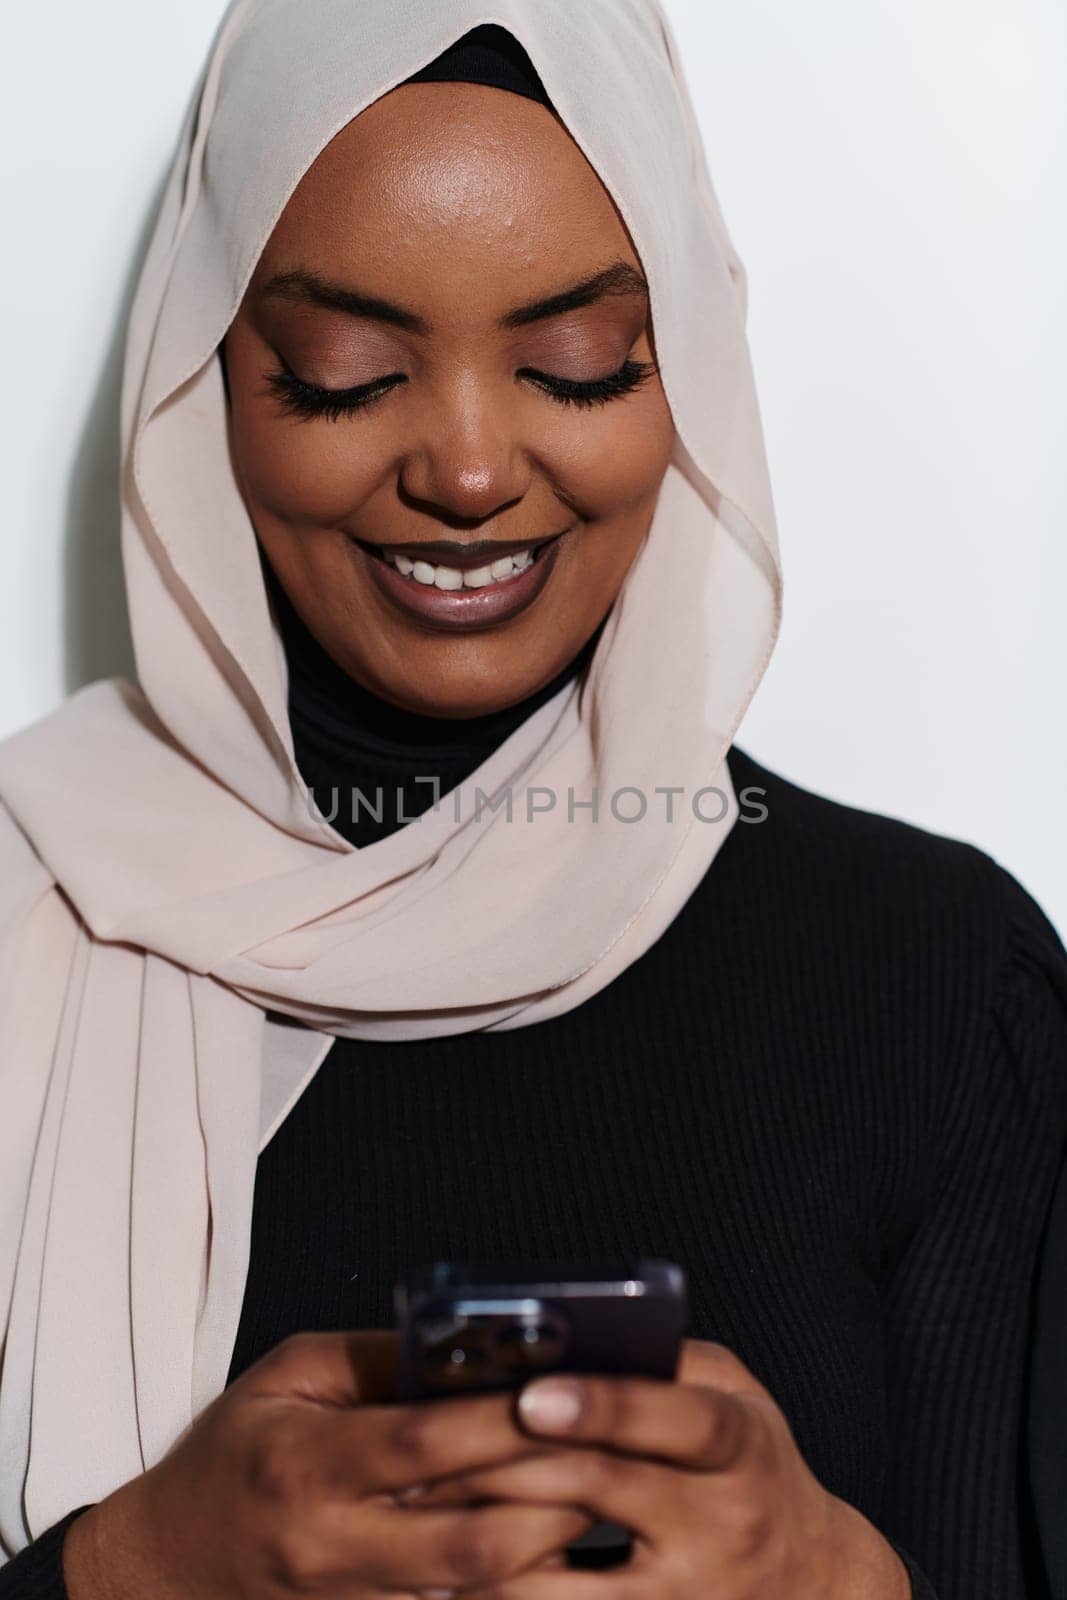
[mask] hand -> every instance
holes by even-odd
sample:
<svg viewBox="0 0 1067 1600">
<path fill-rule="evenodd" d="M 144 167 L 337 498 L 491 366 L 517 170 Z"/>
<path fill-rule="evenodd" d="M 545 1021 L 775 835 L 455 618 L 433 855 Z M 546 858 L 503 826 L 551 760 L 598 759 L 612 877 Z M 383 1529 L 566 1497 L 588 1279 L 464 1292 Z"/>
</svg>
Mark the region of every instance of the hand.
<svg viewBox="0 0 1067 1600">
<path fill-rule="evenodd" d="M 857 1510 L 824 1490 L 805 1463 L 780 1408 L 739 1359 L 722 1346 L 686 1340 L 676 1382 L 615 1378 L 542 1378 L 525 1385 L 518 1414 L 531 1436 L 564 1441 L 513 1463 L 468 1472 L 428 1486 L 407 1502 L 413 1516 L 464 1503 L 572 1504 L 597 1520 L 621 1524 L 634 1534 L 633 1556 L 625 1566 L 586 1574 L 568 1568 L 560 1550 L 510 1581 L 464 1590 L 464 1600 L 491 1593 L 493 1600 L 910 1600 L 911 1582 L 897 1553 Z M 556 1411 L 534 1409 L 536 1396 L 556 1397 Z"/>
<path fill-rule="evenodd" d="M 420 1480 L 480 1470 L 535 1454 L 541 1448 L 515 1423 L 513 1394 L 458 1397 L 413 1404 L 383 1404 L 395 1394 L 398 1344 L 391 1331 L 349 1334 L 302 1334 L 286 1340 L 239 1377 L 196 1420 L 163 1460 L 73 1521 L 64 1541 L 63 1562 L 69 1600 L 280 1600 L 313 1593 L 320 1600 L 372 1600 L 499 1584 L 588 1529 L 592 1519 L 572 1507 L 514 1504 L 444 1508 L 416 1520 L 396 1502 L 396 1493 Z"/>
</svg>

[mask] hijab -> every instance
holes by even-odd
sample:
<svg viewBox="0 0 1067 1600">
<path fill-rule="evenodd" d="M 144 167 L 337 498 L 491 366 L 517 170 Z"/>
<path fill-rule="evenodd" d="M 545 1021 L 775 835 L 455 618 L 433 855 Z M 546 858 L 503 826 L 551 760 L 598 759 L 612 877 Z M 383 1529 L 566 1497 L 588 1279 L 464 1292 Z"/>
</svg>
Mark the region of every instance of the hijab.
<svg viewBox="0 0 1067 1600">
<path fill-rule="evenodd" d="M 556 111 L 616 203 L 648 277 L 660 372 L 677 433 L 650 527 L 585 667 L 521 721 L 443 802 L 365 849 L 352 846 L 314 806 L 296 761 L 287 711 L 287 663 L 248 514 L 230 467 L 219 346 L 285 202 L 320 151 L 355 116 L 487 18 L 470 0 L 232 0 L 186 115 L 129 321 L 121 415 L 122 550 L 138 680 L 99 680 L 0 745 L 0 1511 L 0 1545 L 12 1555 L 75 1506 L 98 1500 L 158 1461 L 224 1384 L 245 1285 L 256 1157 L 338 1036 L 387 1041 L 533 1026 L 594 996 L 656 941 L 706 874 L 739 815 L 725 756 L 778 638 L 782 585 L 770 488 L 745 332 L 745 277 L 718 210 L 675 40 L 655 0 L 498 0 L 491 18 L 521 42 Z"/>
</svg>

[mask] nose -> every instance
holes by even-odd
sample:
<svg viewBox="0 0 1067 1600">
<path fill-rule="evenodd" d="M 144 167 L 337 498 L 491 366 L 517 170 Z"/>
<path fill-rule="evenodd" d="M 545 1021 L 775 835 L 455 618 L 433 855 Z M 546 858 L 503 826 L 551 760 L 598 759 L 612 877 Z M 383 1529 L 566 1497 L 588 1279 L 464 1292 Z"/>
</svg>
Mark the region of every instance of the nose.
<svg viewBox="0 0 1067 1600">
<path fill-rule="evenodd" d="M 425 424 L 417 445 L 406 453 L 401 466 L 400 487 L 404 496 L 431 509 L 437 517 L 451 524 L 482 523 L 522 498 L 530 485 L 531 464 L 509 421 L 507 404 L 467 390 L 448 403 L 439 400 Z"/>
</svg>

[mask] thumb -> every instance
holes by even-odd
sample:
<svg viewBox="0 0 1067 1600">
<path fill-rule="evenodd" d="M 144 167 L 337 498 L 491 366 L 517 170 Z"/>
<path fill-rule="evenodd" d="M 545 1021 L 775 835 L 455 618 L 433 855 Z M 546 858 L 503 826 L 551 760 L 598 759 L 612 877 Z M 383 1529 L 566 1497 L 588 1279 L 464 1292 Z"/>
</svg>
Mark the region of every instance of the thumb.
<svg viewBox="0 0 1067 1600">
<path fill-rule="evenodd" d="M 293 1397 L 342 1406 L 390 1402 L 397 1397 L 400 1345 L 396 1329 L 337 1332 L 301 1332 L 287 1337 L 245 1371 L 236 1382 L 255 1394 Z"/>
</svg>

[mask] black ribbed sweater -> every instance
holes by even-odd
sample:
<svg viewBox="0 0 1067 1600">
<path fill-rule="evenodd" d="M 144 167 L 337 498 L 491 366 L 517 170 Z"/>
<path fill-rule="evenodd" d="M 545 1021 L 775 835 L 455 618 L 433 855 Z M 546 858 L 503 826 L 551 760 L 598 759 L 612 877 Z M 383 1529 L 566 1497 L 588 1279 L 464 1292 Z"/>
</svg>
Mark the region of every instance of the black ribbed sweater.
<svg viewBox="0 0 1067 1600">
<path fill-rule="evenodd" d="M 826 1487 L 860 1509 L 904 1554 L 917 1600 L 1043 1600 L 1047 1593 L 1030 1506 L 1021 1429 L 1035 1261 L 1067 1135 L 1067 954 L 1038 905 L 1002 867 L 974 847 L 816 796 L 763 767 L 736 745 L 728 758 L 736 789 L 758 789 L 766 820 L 736 825 L 702 883 L 660 940 L 607 988 L 575 1010 L 527 1029 L 385 1045 L 340 1039 L 258 1161 L 248 1281 L 230 1379 L 292 1330 L 389 1326 L 393 1281 L 406 1265 L 438 1259 L 647 1254 L 680 1261 L 689 1277 L 693 1335 L 730 1345 L 780 1402 L 806 1460 Z M 355 702 L 339 710 L 328 670 L 295 661 L 290 633 L 292 715 L 299 763 L 309 783 L 370 778 Z M 0 1571 L 0 1597 L 60 1596 L 63 1522 Z M 413 745 L 431 736 L 439 772 L 458 782 L 528 708 L 486 722 L 486 741 L 406 721 Z M 412 773 L 377 736 L 370 757 L 375 774 Z"/>
</svg>

